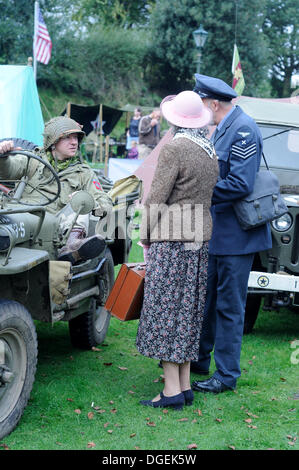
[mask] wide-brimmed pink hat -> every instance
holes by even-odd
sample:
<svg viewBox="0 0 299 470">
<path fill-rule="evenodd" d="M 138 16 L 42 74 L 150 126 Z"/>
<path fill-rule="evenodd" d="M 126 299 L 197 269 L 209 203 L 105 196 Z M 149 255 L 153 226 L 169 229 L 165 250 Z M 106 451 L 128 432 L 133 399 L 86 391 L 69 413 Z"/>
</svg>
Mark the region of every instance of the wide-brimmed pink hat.
<svg viewBox="0 0 299 470">
<path fill-rule="evenodd" d="M 204 105 L 202 100 L 196 92 L 186 90 L 176 95 L 171 95 L 164 98 L 160 106 L 163 115 L 168 122 L 179 127 L 188 128 L 200 128 L 206 126 L 211 120 L 211 111 Z"/>
</svg>

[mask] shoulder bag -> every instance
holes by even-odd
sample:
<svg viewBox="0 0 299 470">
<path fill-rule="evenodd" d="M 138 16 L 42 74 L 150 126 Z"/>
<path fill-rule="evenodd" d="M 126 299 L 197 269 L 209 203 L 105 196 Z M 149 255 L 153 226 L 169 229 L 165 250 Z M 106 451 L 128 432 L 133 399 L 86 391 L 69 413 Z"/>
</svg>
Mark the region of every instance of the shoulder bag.
<svg viewBox="0 0 299 470">
<path fill-rule="evenodd" d="M 263 152 L 262 155 L 266 166 L 266 170 L 261 170 L 257 172 L 256 178 L 253 191 L 244 198 L 233 203 L 233 207 L 237 218 L 243 230 L 249 230 L 267 223 L 285 214 L 288 210 L 286 205 L 280 193 L 280 187 L 278 178 L 276 176 L 269 168 Z"/>
</svg>

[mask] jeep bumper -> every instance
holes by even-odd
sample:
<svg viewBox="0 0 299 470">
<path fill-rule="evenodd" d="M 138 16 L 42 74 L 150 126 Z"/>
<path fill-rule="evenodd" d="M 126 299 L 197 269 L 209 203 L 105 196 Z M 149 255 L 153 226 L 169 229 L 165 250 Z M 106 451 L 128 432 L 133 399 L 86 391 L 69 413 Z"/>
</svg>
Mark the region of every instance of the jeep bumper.
<svg viewBox="0 0 299 470">
<path fill-rule="evenodd" d="M 261 290 L 266 291 L 269 293 L 271 292 L 284 291 L 294 293 L 299 293 L 299 276 L 291 275 L 287 273 L 283 274 L 262 272 L 255 271 L 251 271 L 250 274 L 248 284 L 249 291 Z"/>
</svg>

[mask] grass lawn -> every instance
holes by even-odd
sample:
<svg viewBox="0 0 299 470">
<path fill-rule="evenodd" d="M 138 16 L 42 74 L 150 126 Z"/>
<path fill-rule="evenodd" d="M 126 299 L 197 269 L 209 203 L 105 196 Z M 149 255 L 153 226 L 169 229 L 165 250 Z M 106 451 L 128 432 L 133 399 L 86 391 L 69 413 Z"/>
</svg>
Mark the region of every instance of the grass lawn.
<svg viewBox="0 0 299 470">
<path fill-rule="evenodd" d="M 73 349 L 70 343 L 67 323 L 57 323 L 53 325 L 37 323 L 39 346 L 39 358 L 36 378 L 29 403 L 15 431 L 0 442 L 0 448 L 15 450 L 136 450 L 187 450 L 190 445 L 197 449 L 234 450 L 299 449 L 298 427 L 299 391 L 299 364 L 295 364 L 299 358 L 299 351 L 291 348 L 291 342 L 299 337 L 299 315 L 287 310 L 279 312 L 261 312 L 253 334 L 244 337 L 241 361 L 242 374 L 236 390 L 218 395 L 196 394 L 193 406 L 184 408 L 181 412 L 144 407 L 139 404 L 139 400 L 153 398 L 163 387 L 162 369 L 157 367 L 158 362 L 141 356 L 136 350 L 135 341 L 138 321 L 121 322 L 112 317 L 107 336 L 103 344 L 94 350 L 84 351 Z M 130 261 L 142 260 L 142 249 L 134 242 Z M 192 373 L 193 380 L 199 377 Z"/>
</svg>

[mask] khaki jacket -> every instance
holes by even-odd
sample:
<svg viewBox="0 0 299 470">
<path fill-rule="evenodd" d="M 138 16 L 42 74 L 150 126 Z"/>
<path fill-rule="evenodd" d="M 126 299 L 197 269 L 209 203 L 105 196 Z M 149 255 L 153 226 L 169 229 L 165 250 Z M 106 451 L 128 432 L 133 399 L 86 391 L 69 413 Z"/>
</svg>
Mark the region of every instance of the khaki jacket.
<svg viewBox="0 0 299 470">
<path fill-rule="evenodd" d="M 76 162 L 58 173 L 61 184 L 61 192 L 59 198 L 47 206 L 47 210 L 52 213 L 56 213 L 65 207 L 70 201 L 70 195 L 75 192 L 83 189 L 93 196 L 97 215 L 100 216 L 104 213 L 109 213 L 112 209 L 112 200 L 101 188 L 100 184 L 96 175 L 88 165 L 84 163 Z M 46 201 L 43 195 L 53 198 L 57 191 L 57 185 L 55 180 L 49 169 L 36 160 L 31 158 L 28 171 L 30 186 L 28 184 L 24 191 L 22 199 L 26 202 L 40 204 Z M 25 174 L 28 158 L 20 154 L 0 159 L 0 180 L 19 179 Z M 38 155 L 49 163 L 46 154 L 42 152 Z M 38 188 L 38 192 L 33 188 Z"/>
</svg>

